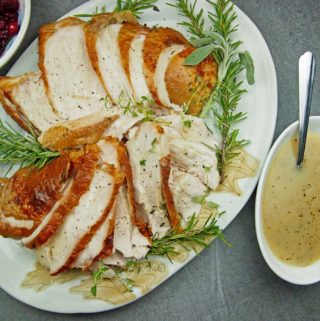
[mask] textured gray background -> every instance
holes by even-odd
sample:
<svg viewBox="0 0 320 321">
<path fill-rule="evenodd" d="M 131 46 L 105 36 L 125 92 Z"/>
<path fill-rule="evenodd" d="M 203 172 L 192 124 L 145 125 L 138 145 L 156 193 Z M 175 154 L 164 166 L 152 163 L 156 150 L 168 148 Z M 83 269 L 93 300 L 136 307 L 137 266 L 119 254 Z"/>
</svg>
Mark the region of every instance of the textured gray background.
<svg viewBox="0 0 320 321">
<path fill-rule="evenodd" d="M 0 290 L 0 321 L 71 320 L 96 320 L 193 321 L 215 320 L 232 321 L 320 320 L 320 285 L 314 285 L 301 287 L 288 284 L 277 277 L 266 265 L 259 251 L 254 228 L 254 194 L 246 206 L 225 232 L 227 239 L 233 244 L 233 248 L 228 248 L 218 240 L 182 270 L 154 291 L 138 301 L 118 310 L 94 315 L 61 315 L 48 313 L 34 309 L 15 300 Z M 275 62 L 278 77 L 279 109 L 275 138 L 291 123 L 297 119 L 297 59 L 306 50 L 312 50 L 320 62 L 320 0 L 238 0 L 237 5 L 246 12 L 259 28 L 267 41 Z M 44 23 L 54 20 L 86 1 L 80 0 L 32 0 L 32 17 L 28 34 L 16 59 L 37 35 L 37 29 Z M 316 79 L 313 103 L 313 114 L 319 114 L 320 93 L 319 70 Z M 0 71 L 1 75 L 5 74 L 9 66 Z"/>
</svg>

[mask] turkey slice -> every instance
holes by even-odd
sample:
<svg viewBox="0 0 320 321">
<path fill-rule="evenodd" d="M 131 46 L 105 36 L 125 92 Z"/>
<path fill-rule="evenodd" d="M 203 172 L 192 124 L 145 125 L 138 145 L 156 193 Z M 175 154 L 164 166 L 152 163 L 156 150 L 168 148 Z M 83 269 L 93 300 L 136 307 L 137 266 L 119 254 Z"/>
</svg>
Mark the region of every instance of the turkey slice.
<svg viewBox="0 0 320 321">
<path fill-rule="evenodd" d="M 105 88 L 105 89 L 114 102 L 118 101 L 123 94 L 130 99 L 134 98 L 132 88 L 122 64 L 121 56 L 118 41 L 118 36 L 123 25 L 118 23 L 114 24 L 109 24 L 109 18 L 106 16 L 107 22 L 106 22 L 101 18 L 87 25 L 85 29 L 86 39 L 87 46 L 91 61 Z"/>
<path fill-rule="evenodd" d="M 215 152 L 207 147 L 205 145 L 188 141 L 178 138 L 169 138 L 168 141 L 170 152 L 172 158 L 173 164 L 182 170 L 191 174 L 197 177 L 207 186 L 214 191 L 218 187 L 220 180 L 219 173 L 217 167 L 217 158 Z"/>
<path fill-rule="evenodd" d="M 114 201 L 113 206 L 109 213 L 106 217 L 104 221 L 93 236 L 90 241 L 85 248 L 79 255 L 76 261 L 72 265 L 73 268 L 80 268 L 84 270 L 88 268 L 97 258 L 103 252 L 106 247 L 110 247 L 109 241 L 111 238 L 113 242 L 113 235 L 115 223 L 115 216 L 116 208 L 118 205 L 118 196 Z M 100 141 L 98 145 L 102 153 L 101 158 L 108 160 L 108 164 L 120 169 L 120 159 L 119 144 L 116 140 L 109 138 Z M 113 248 L 113 243 L 110 249 L 110 255 Z"/>
<path fill-rule="evenodd" d="M 152 98 L 151 94 L 146 81 L 144 72 L 143 49 L 146 36 L 150 31 L 150 29 L 146 27 L 142 26 L 138 24 L 129 23 L 125 23 L 121 28 L 118 39 L 122 62 L 123 67 L 130 82 L 132 87 L 135 98 L 139 100 L 141 97 L 145 97 Z"/>
<path fill-rule="evenodd" d="M 0 78 L 0 95 L 2 104 L 7 113 L 22 127 L 28 131 L 30 130 L 30 124 L 38 132 L 42 132 L 55 124 L 61 120 L 58 115 L 54 112 L 46 94 L 44 83 L 40 77 L 39 73 L 30 73 L 17 77 L 4 77 Z"/>
<path fill-rule="evenodd" d="M 56 202 L 51 210 L 44 218 L 39 226 L 35 229 L 31 235 L 23 239 L 23 243 L 28 247 L 32 248 L 39 247 L 47 242 L 56 232 L 66 217 L 79 203 L 81 198 L 89 189 L 99 158 L 99 149 L 94 145 L 89 145 L 82 151 L 72 152 L 70 156 L 71 160 L 72 168 L 74 175 L 65 186 L 63 196 Z"/>
<path fill-rule="evenodd" d="M 87 144 L 94 144 L 98 142 L 104 134 L 107 128 L 120 116 L 117 115 L 111 116 L 105 111 L 94 113 L 76 120 L 67 121 L 61 122 L 51 127 L 41 134 L 41 135 L 38 139 L 43 146 L 52 150 L 61 150 L 67 148 L 72 148 Z"/>
<path fill-rule="evenodd" d="M 54 23 L 43 26 L 40 30 L 39 37 L 39 67 L 51 102 L 58 115 L 65 120 L 70 120 L 77 119 L 92 113 L 104 110 L 105 106 L 101 99 L 107 95 L 95 72 L 91 64 L 87 50 L 83 27 L 87 24 L 78 18 L 69 17 Z"/>
<path fill-rule="evenodd" d="M 193 201 L 193 197 L 201 196 L 205 195 L 207 191 L 207 187 L 203 184 L 199 178 L 192 175 L 188 173 L 184 172 L 173 166 L 171 168 L 169 183 L 170 190 L 173 196 L 174 204 L 176 210 L 181 216 L 181 226 L 185 227 L 193 215 L 198 215 L 201 210 L 201 204 L 197 203 Z"/>
<path fill-rule="evenodd" d="M 160 117 L 156 120 L 161 121 L 161 123 L 166 135 L 173 138 L 177 138 L 181 137 L 186 140 L 192 142 L 201 144 L 205 144 L 209 146 L 213 149 L 219 144 L 216 137 L 217 135 L 213 133 L 207 127 L 204 120 L 200 118 L 189 115 L 169 115 L 167 116 Z"/>
<path fill-rule="evenodd" d="M 163 130 L 160 126 L 147 122 L 130 130 L 128 137 L 128 142 L 126 143 L 133 174 L 133 183 L 135 190 L 135 196 L 138 208 L 139 217 L 142 217 L 149 225 L 154 236 L 160 238 L 170 229 L 170 224 L 165 207 L 165 201 L 162 194 L 161 185 L 161 177 L 160 162 L 161 158 L 167 155 L 165 136 L 163 134 Z"/>
<path fill-rule="evenodd" d="M 197 114 L 201 111 L 205 101 L 208 99 L 217 80 L 218 67 L 214 59 L 210 56 L 205 59 L 196 66 L 189 66 L 185 65 L 185 60 L 196 48 L 189 47 L 184 50 L 177 52 L 172 58 L 166 69 L 164 78 L 165 80 L 166 92 L 172 104 L 177 105 L 181 105 L 188 104 L 188 114 Z"/>
<path fill-rule="evenodd" d="M 177 31 L 172 28 L 154 28 L 150 33 L 148 33 L 144 41 L 143 53 L 144 71 L 149 89 L 156 103 L 161 106 L 170 107 L 171 103 L 167 105 L 168 101 L 167 99 L 163 100 L 163 97 L 167 95 L 162 90 L 166 90 L 163 85 L 165 80 L 164 77 L 166 70 L 172 56 L 168 50 L 169 47 L 174 46 L 179 46 L 174 48 L 174 53 L 176 54 L 191 44 Z M 162 86 L 158 87 L 160 79 Z"/>
<path fill-rule="evenodd" d="M 57 231 L 48 241 L 48 242 L 36 250 L 37 257 L 40 263 L 49 269 L 51 274 L 57 274 L 72 268 L 83 251 L 85 251 L 88 245 L 90 250 L 90 243 L 101 226 L 104 224 L 114 205 L 119 189 L 123 182 L 123 178 L 117 167 L 109 164 L 109 158 L 105 157 L 108 153 L 101 152 L 100 165 L 95 170 L 91 183 L 87 192 L 82 195 L 77 206 L 67 215 Z"/>
<path fill-rule="evenodd" d="M 40 169 L 25 168 L 18 171 L 9 179 L 0 179 L 0 235 L 18 238 L 25 237 L 31 234 L 53 207 L 55 203 L 61 199 L 65 187 L 71 176 L 70 164 L 70 160 L 67 154 L 59 157 Z"/>
</svg>

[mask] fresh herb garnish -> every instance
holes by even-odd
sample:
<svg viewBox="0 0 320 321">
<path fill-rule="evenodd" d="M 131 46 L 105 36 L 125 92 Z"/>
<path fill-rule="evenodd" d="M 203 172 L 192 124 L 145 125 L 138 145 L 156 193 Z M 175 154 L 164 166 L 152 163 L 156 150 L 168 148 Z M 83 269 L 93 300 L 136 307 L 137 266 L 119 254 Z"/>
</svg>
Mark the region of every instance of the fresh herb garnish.
<svg viewBox="0 0 320 321">
<path fill-rule="evenodd" d="M 146 159 L 142 159 L 144 160 L 140 160 L 140 164 L 141 166 L 145 166 L 146 164 Z"/>
<path fill-rule="evenodd" d="M 19 164 L 20 168 L 24 167 L 28 167 L 41 168 L 46 164 L 54 159 L 60 155 L 59 152 L 54 152 L 50 150 L 43 147 L 37 140 L 37 138 L 30 125 L 30 130 L 31 134 L 24 135 L 20 133 L 8 124 L 5 125 L 0 119 L 0 164 L 11 165 Z"/>
<path fill-rule="evenodd" d="M 158 1 L 156 0 L 117 0 L 117 4 L 114 10 L 114 12 L 127 11 L 127 10 L 132 12 L 138 19 L 144 11 L 144 10 L 157 8 L 154 4 Z"/>
<path fill-rule="evenodd" d="M 239 78 L 242 71 L 246 70 L 247 81 L 250 85 L 254 83 L 254 66 L 253 61 L 248 51 L 241 52 L 239 47 L 243 42 L 233 40 L 234 33 L 237 29 L 235 22 L 237 16 L 234 9 L 234 4 L 229 0 L 206 0 L 212 7 L 212 11 L 208 13 L 208 24 L 205 18 L 203 8 L 199 11 L 196 10 L 197 0 L 177 0 L 171 5 L 179 10 L 180 15 L 184 16 L 187 20 L 179 24 L 186 27 L 191 37 L 192 44 L 197 47 L 185 61 L 185 65 L 196 65 L 211 54 L 219 64 L 217 83 L 212 93 L 204 106 L 200 116 L 206 119 L 207 123 L 214 119 L 221 136 L 221 145 L 215 149 L 219 164 L 218 164 L 222 182 L 224 179 L 224 172 L 226 167 L 234 157 L 239 154 L 235 151 L 248 143 L 247 140 L 239 139 L 239 131 L 233 128 L 235 123 L 246 118 L 246 113 L 236 111 L 241 97 L 247 91 L 242 87 L 243 83 Z M 210 23 L 211 27 L 205 28 Z"/>
<path fill-rule="evenodd" d="M 157 142 L 157 138 L 155 137 L 152 142 L 151 145 L 150 153 L 154 153 L 156 148 Z"/>
<path fill-rule="evenodd" d="M 214 215 L 209 216 L 209 217 L 203 225 L 202 227 L 198 227 L 199 221 L 194 214 L 190 219 L 185 229 L 181 231 L 181 229 L 177 228 L 170 231 L 161 239 L 153 239 L 151 248 L 147 255 L 158 255 L 167 257 L 171 261 L 172 257 L 178 254 L 175 246 L 179 245 L 188 251 L 192 251 L 193 250 L 197 252 L 196 247 L 197 246 L 204 248 L 208 246 L 211 241 L 207 238 L 214 237 L 218 237 L 226 242 L 222 232 L 217 225 L 217 222 Z"/>
<path fill-rule="evenodd" d="M 138 18 L 140 18 L 141 14 L 145 11 L 143 10 L 152 9 L 157 9 L 157 8 L 154 4 L 159 0 L 117 0 L 117 2 L 116 6 L 112 12 L 130 11 Z M 73 15 L 76 17 L 81 18 L 91 18 L 94 16 L 99 14 L 106 13 L 106 5 L 104 5 L 100 8 L 96 7 L 94 12 L 90 14 L 86 13 Z"/>
<path fill-rule="evenodd" d="M 189 119 L 184 119 L 183 122 L 183 126 L 186 128 L 191 128 L 192 124 L 193 121 Z"/>
<path fill-rule="evenodd" d="M 192 197 L 192 201 L 197 204 L 199 204 L 212 210 L 218 209 L 219 205 L 218 204 L 211 201 L 207 201 L 207 198 L 209 194 L 209 193 L 210 192 L 206 193 L 207 194 Z"/>
<path fill-rule="evenodd" d="M 94 284 L 91 288 L 91 294 L 96 297 L 97 293 L 97 285 L 100 280 L 102 280 L 103 274 L 104 273 L 107 271 L 108 271 L 109 268 L 102 264 L 100 264 L 98 269 L 95 273 L 94 271 L 93 278 Z"/>
</svg>

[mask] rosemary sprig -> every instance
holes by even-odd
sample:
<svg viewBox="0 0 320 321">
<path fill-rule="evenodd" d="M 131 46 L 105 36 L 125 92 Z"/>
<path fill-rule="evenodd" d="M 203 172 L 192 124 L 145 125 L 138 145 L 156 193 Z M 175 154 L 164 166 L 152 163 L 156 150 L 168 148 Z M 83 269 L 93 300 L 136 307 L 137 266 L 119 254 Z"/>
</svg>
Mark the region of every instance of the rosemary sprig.
<svg viewBox="0 0 320 321">
<path fill-rule="evenodd" d="M 217 225 L 217 222 L 214 215 L 211 215 L 206 221 L 201 228 L 197 226 L 199 221 L 194 214 L 190 219 L 185 229 L 181 231 L 181 229 L 177 228 L 170 231 L 161 239 L 153 239 L 152 244 L 147 256 L 154 255 L 166 256 L 171 261 L 171 257 L 178 254 L 178 253 L 175 247 L 177 245 L 181 246 L 188 251 L 192 251 L 193 250 L 197 252 L 196 246 L 201 246 L 199 247 L 206 248 L 209 244 L 208 237 L 218 237 L 224 241 L 225 239 L 222 232 Z"/>
<path fill-rule="evenodd" d="M 250 142 L 239 138 L 239 130 L 232 128 L 237 122 L 246 118 L 246 113 L 236 111 L 239 102 L 242 96 L 246 91 L 243 87 L 243 82 L 239 80 L 241 72 L 246 70 L 247 81 L 250 85 L 254 83 L 254 63 L 248 51 L 240 52 L 241 41 L 233 40 L 233 35 L 237 28 L 235 24 L 237 16 L 234 10 L 234 4 L 229 0 L 205 0 L 211 5 L 213 10 L 208 13 L 207 22 L 202 8 L 198 13 L 196 9 L 197 0 L 175 0 L 174 4 L 170 4 L 179 10 L 180 15 L 184 16 L 187 20 L 179 24 L 186 27 L 191 37 L 191 42 L 197 49 L 193 51 L 191 55 L 186 58 L 185 65 L 196 65 L 211 54 L 219 64 L 217 84 L 204 106 L 200 116 L 207 119 L 207 127 L 211 128 L 209 120 L 213 119 L 221 135 L 221 145 L 215 149 L 218 158 L 221 177 L 222 182 L 224 179 L 224 172 L 226 167 L 234 157 L 239 154 L 235 151 Z M 210 24 L 209 28 L 204 27 Z"/>
<path fill-rule="evenodd" d="M 117 2 L 116 6 L 112 12 L 130 11 L 138 18 L 140 18 L 141 14 L 145 11 L 143 10 L 152 9 L 157 10 L 157 8 L 154 4 L 159 0 L 117 0 Z M 104 5 L 100 8 L 96 7 L 94 12 L 90 14 L 86 13 L 83 13 L 74 15 L 75 17 L 82 18 L 91 18 L 96 15 L 104 13 L 106 13 L 106 5 Z"/>
<path fill-rule="evenodd" d="M 157 10 L 157 8 L 154 4 L 158 1 L 156 0 L 117 0 L 117 4 L 114 10 L 114 12 L 127 11 L 127 10 L 132 12 L 138 19 L 144 11 L 144 10 L 151 9 Z"/>
<path fill-rule="evenodd" d="M 40 168 L 61 154 L 54 152 L 43 147 L 41 145 L 37 140 L 35 133 L 30 129 L 31 134 L 24 135 L 18 132 L 12 127 L 9 125 L 5 125 L 0 119 L 0 164 L 11 165 L 19 164 L 21 168 L 22 167 L 31 167 Z"/>
</svg>

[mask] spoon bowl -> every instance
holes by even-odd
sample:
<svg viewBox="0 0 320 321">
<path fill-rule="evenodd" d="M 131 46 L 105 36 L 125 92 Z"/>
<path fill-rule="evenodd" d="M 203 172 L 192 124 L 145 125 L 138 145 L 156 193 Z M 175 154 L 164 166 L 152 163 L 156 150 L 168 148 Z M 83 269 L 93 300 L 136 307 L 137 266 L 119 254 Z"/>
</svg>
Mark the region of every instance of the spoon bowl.
<svg viewBox="0 0 320 321">
<path fill-rule="evenodd" d="M 303 267 L 286 264 L 277 257 L 273 253 L 266 240 L 263 229 L 262 214 L 262 203 L 265 185 L 268 175 L 270 166 L 274 158 L 277 154 L 280 148 L 298 134 L 299 130 L 299 122 L 297 121 L 289 126 L 280 136 L 274 144 L 269 153 L 263 166 L 257 190 L 255 208 L 255 223 L 257 238 L 262 255 L 269 266 L 279 277 L 291 283 L 301 285 L 313 284 L 320 281 L 320 260 L 310 265 Z M 310 117 L 309 126 L 309 132 L 320 133 L 320 116 Z"/>
</svg>

